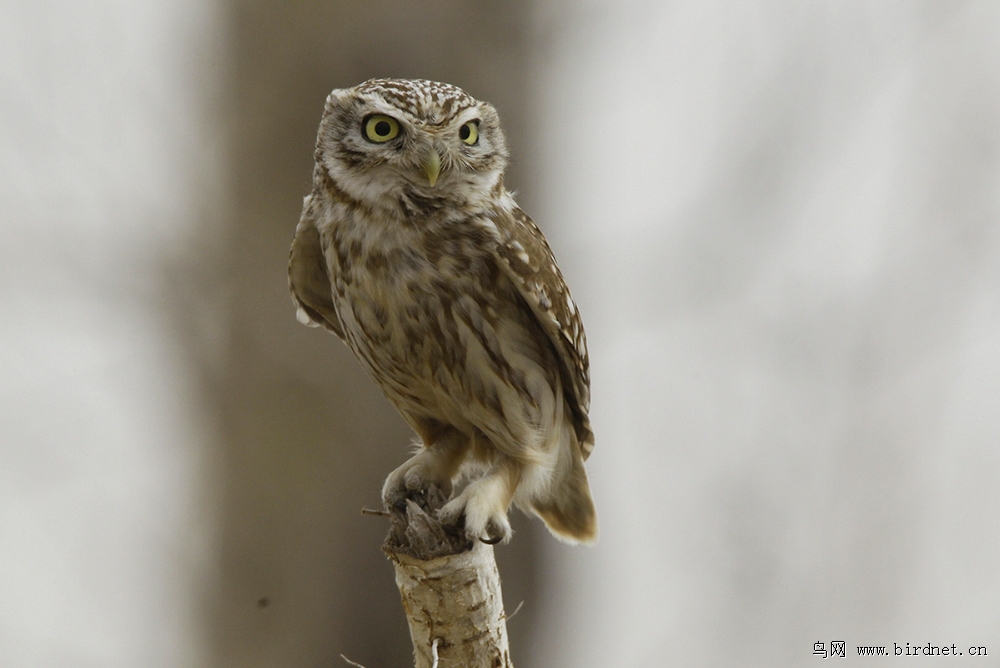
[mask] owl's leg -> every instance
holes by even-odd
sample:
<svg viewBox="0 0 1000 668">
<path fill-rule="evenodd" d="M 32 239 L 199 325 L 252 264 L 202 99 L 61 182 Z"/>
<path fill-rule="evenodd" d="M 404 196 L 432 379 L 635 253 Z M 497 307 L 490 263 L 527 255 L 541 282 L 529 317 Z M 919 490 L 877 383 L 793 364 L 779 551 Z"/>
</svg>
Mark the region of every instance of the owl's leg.
<svg viewBox="0 0 1000 668">
<path fill-rule="evenodd" d="M 483 476 L 472 482 L 456 497 L 443 506 L 439 512 L 438 517 L 443 524 L 455 525 L 464 514 L 465 521 L 465 532 L 472 539 L 480 539 L 484 542 L 492 544 L 510 541 L 512 531 L 508 517 L 508 510 L 522 475 L 524 465 L 516 460 L 501 454 Z"/>
<path fill-rule="evenodd" d="M 402 503 L 414 492 L 427 489 L 430 484 L 436 484 L 445 494 L 451 496 L 452 482 L 465 458 L 470 446 L 470 440 L 468 436 L 450 427 L 435 429 L 419 429 L 424 446 L 414 455 L 391 473 L 385 481 L 382 492 L 383 501 L 388 509 Z"/>
</svg>

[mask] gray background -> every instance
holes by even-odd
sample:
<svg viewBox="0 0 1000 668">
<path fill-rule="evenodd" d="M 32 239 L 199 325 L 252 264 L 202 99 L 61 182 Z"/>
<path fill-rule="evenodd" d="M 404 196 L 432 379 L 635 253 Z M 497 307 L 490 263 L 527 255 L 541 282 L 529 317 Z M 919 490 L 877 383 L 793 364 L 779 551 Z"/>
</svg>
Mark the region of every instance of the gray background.
<svg viewBox="0 0 1000 668">
<path fill-rule="evenodd" d="M 509 628 L 517 666 L 796 666 L 815 662 L 814 641 L 846 640 L 852 666 L 857 645 L 957 645 L 963 658 L 896 658 L 925 665 L 1000 665 L 1000 518 L 1000 9 L 978 2 L 422 2 L 4 0 L 0 4 L 0 654 L 2 666 L 335 666 L 340 652 L 370 668 L 409 665 L 410 646 L 389 565 L 378 550 L 386 526 L 358 509 L 376 506 L 383 476 L 405 458 L 410 433 L 337 339 L 296 323 L 284 279 L 287 250 L 310 179 L 313 139 L 326 93 L 377 75 L 450 81 L 498 106 L 514 155 L 507 183 L 550 238 L 588 325 L 597 449 L 588 465 L 602 523 L 602 542 L 593 550 L 560 546 L 534 521 L 514 513 L 515 540 L 498 551 L 509 610 L 525 601 Z M 989 657 L 968 657 L 970 645 L 987 646 Z"/>
</svg>

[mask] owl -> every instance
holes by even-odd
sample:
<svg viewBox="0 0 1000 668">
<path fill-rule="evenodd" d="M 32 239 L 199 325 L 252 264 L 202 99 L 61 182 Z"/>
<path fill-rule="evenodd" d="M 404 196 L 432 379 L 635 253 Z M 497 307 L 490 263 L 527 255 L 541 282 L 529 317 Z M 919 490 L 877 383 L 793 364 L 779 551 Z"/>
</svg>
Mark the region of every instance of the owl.
<svg viewBox="0 0 1000 668">
<path fill-rule="evenodd" d="M 595 444 L 589 420 L 589 361 L 582 321 L 549 245 L 532 220 L 518 206 L 502 181 L 509 154 L 496 110 L 452 85 L 424 80 L 375 79 L 329 94 L 318 131 L 312 193 L 306 198 L 290 251 L 289 284 L 300 322 L 325 328 L 343 340 L 420 439 L 417 452 L 388 476 L 381 495 L 389 508 L 434 482 L 450 496 L 439 512 L 441 522 L 462 528 L 469 538 L 494 543 L 511 539 L 508 512 L 511 504 L 540 517 L 554 536 L 568 543 L 593 543 L 597 537 L 597 519 L 584 464 Z"/>
</svg>

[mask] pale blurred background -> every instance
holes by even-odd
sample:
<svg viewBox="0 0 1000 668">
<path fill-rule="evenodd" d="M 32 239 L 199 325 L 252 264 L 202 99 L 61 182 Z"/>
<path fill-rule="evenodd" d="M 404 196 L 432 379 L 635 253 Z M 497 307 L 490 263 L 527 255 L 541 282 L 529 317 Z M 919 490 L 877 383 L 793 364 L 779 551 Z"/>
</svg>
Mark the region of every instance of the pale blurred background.
<svg viewBox="0 0 1000 668">
<path fill-rule="evenodd" d="M 406 456 L 409 431 L 336 338 L 296 323 L 285 283 L 287 251 L 310 178 L 315 131 L 328 90 L 382 75 L 447 80 L 498 106 L 513 150 L 508 183 L 550 238 L 585 318 L 591 345 L 596 451 L 588 464 L 604 532 L 596 549 L 559 546 L 536 522 L 515 513 L 515 540 L 498 551 L 508 610 L 525 601 L 509 630 L 518 668 L 815 665 L 813 642 L 847 641 L 847 665 L 867 665 L 855 645 L 931 644 L 988 647 L 989 657 L 901 658 L 922 665 L 1000 666 L 1000 23 L 1000 5 L 990 2 L 698 2 L 526 0 L 333 2 L 0 0 L 0 667 L 283 667 L 343 665 L 339 653 L 372 668 L 413 665 L 391 568 L 378 551 L 386 526 L 358 509 L 377 506 L 382 478 Z"/>
</svg>

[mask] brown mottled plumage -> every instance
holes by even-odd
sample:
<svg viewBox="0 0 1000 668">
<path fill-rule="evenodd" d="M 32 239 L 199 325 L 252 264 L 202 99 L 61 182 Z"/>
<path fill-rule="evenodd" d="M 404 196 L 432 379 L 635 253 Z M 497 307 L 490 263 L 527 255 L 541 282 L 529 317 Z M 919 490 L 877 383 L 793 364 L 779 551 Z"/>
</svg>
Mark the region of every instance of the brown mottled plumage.
<svg viewBox="0 0 1000 668">
<path fill-rule="evenodd" d="M 511 537 L 507 511 L 511 502 L 540 516 L 554 535 L 567 542 L 593 542 L 597 536 L 596 516 L 583 463 L 594 447 L 589 420 L 589 367 L 583 324 L 545 238 L 502 185 L 508 153 L 495 109 L 451 85 L 421 80 L 377 79 L 329 94 L 318 134 L 313 192 L 306 198 L 290 254 L 289 283 L 303 323 L 323 326 L 343 339 L 421 439 L 423 447 L 386 479 L 382 498 L 391 505 L 432 481 L 449 490 L 455 481 L 465 485 L 440 511 L 443 522 L 458 522 L 463 515 L 467 534 L 493 542 Z"/>
</svg>

